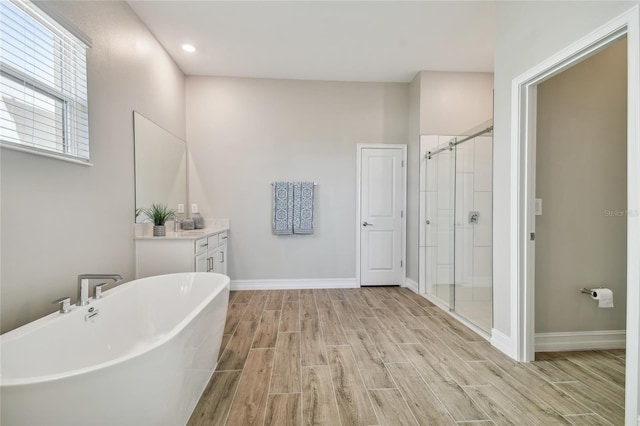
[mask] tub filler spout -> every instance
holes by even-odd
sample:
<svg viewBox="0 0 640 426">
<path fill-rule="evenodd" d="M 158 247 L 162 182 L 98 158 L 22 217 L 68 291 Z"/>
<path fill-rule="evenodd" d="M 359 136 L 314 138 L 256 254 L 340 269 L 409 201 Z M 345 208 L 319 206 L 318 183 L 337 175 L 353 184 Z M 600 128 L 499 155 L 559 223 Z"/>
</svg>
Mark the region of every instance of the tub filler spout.
<svg viewBox="0 0 640 426">
<path fill-rule="evenodd" d="M 112 280 L 116 283 L 123 281 L 123 276 L 116 274 L 82 274 L 78 276 L 78 296 L 76 304 L 78 306 L 86 306 L 89 302 L 89 279 L 107 279 Z M 96 298 L 101 297 L 101 288 L 104 283 L 99 285 L 100 287 L 96 286 Z"/>
</svg>

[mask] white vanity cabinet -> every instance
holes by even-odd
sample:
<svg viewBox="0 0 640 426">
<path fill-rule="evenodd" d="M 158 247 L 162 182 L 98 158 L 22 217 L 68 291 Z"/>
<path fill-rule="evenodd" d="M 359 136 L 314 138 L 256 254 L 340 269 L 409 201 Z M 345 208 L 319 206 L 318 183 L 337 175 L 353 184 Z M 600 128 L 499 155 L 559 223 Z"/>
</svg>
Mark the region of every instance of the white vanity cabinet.
<svg viewBox="0 0 640 426">
<path fill-rule="evenodd" d="M 224 274 L 227 272 L 226 260 L 227 254 L 227 246 L 228 232 L 221 232 L 221 233 L 197 240 L 195 246 L 196 246 L 195 267 L 196 272 L 214 272 Z"/>
<path fill-rule="evenodd" d="M 154 237 L 148 236 L 136 237 L 136 278 L 142 278 L 157 275 L 182 272 L 215 272 L 226 274 L 228 256 L 227 252 L 228 228 L 218 229 L 188 231 L 173 233 L 167 233 L 167 237 Z"/>
</svg>

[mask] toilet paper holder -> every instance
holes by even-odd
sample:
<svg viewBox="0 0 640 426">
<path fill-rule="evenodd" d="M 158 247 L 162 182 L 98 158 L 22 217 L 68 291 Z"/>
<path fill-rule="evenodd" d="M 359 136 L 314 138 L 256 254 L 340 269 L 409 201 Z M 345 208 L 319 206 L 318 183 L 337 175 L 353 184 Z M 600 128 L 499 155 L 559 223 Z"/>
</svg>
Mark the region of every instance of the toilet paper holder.
<svg viewBox="0 0 640 426">
<path fill-rule="evenodd" d="M 583 288 L 579 291 L 582 293 L 588 294 L 591 295 L 593 294 L 594 290 L 596 290 L 604 288 L 605 287 L 597 287 L 599 288 L 591 289 Z"/>
</svg>

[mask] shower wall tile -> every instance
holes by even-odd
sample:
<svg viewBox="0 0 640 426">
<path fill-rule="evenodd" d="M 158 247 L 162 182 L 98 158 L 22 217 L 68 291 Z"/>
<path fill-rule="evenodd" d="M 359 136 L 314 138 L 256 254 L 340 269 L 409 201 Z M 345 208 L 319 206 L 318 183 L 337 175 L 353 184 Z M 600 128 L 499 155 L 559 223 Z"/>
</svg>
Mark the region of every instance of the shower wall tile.
<svg viewBox="0 0 640 426">
<path fill-rule="evenodd" d="M 474 210 L 473 190 L 474 186 L 474 175 L 470 173 L 456 173 L 456 189 L 455 193 L 456 201 L 455 207 L 456 213 L 456 222 L 458 226 L 468 226 L 468 216 L 469 212 Z"/>
<path fill-rule="evenodd" d="M 425 244 L 427 246 L 436 246 L 436 241 L 435 234 L 437 222 L 436 197 L 436 193 L 430 191 L 424 193 L 426 196 L 426 216 L 425 220 L 429 220 L 431 224 L 427 225 L 425 221 L 423 221 L 422 225 L 424 229 L 425 239 L 426 239 Z"/>
<path fill-rule="evenodd" d="M 474 237 L 473 246 L 492 246 L 492 192 L 474 192 L 474 198 L 473 202 L 474 210 L 479 212 L 480 214 L 478 223 L 474 225 Z"/>
<path fill-rule="evenodd" d="M 469 285 L 474 284 L 473 251 L 473 228 L 469 227 L 457 227 L 455 234 L 455 260 L 456 284 Z"/>
<path fill-rule="evenodd" d="M 453 172 L 453 168 L 451 163 L 452 159 L 451 155 L 447 152 L 443 152 L 431 161 L 436 161 L 436 167 L 435 186 L 432 188 L 427 188 L 427 190 L 437 191 L 438 197 L 437 201 L 438 205 L 438 209 L 446 208 L 453 209 L 453 201 L 452 197 L 453 193 L 453 187 L 455 176 Z"/>
<path fill-rule="evenodd" d="M 474 140 L 471 140 L 457 146 L 456 149 L 456 172 L 472 173 L 474 170 L 475 157 L 474 156 Z"/>
<path fill-rule="evenodd" d="M 451 251 L 453 248 L 453 232 L 446 230 L 441 230 L 438 227 L 437 236 L 437 258 L 438 264 L 452 264 L 452 256 Z"/>
<path fill-rule="evenodd" d="M 426 247 L 425 250 L 425 274 L 426 281 L 427 291 L 432 293 L 437 282 L 437 277 L 436 273 L 437 267 L 437 249 L 434 247 Z"/>
<path fill-rule="evenodd" d="M 474 187 L 475 191 L 492 191 L 492 137 L 479 137 L 474 140 L 475 148 L 475 160 L 474 168 L 475 178 Z"/>
<path fill-rule="evenodd" d="M 437 265 L 436 274 L 436 285 L 451 285 L 453 281 L 453 270 L 452 265 Z"/>
<path fill-rule="evenodd" d="M 481 286 L 487 286 L 491 284 L 491 247 L 473 247 L 473 266 L 474 284 Z"/>
<path fill-rule="evenodd" d="M 431 165 L 435 165 L 434 161 L 429 164 L 429 160 L 426 159 L 426 153 L 436 147 L 438 143 L 438 136 L 432 135 L 422 135 L 420 138 L 420 178 L 420 191 L 424 191 L 427 190 L 427 182 L 435 183 L 433 179 L 434 175 L 427 176 L 427 169 Z"/>
</svg>

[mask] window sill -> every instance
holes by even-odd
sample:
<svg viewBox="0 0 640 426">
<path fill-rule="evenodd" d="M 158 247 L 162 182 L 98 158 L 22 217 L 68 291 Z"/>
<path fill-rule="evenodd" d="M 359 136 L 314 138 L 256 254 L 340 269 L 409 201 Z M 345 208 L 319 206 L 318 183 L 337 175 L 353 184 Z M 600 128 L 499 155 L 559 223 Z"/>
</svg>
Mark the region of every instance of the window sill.
<svg viewBox="0 0 640 426">
<path fill-rule="evenodd" d="M 68 156 L 66 155 L 34 148 L 21 146 L 6 142 L 0 140 L 0 148 L 7 149 L 50 158 L 63 161 L 85 166 L 94 166 L 89 160 L 85 160 L 80 158 Z"/>
</svg>

